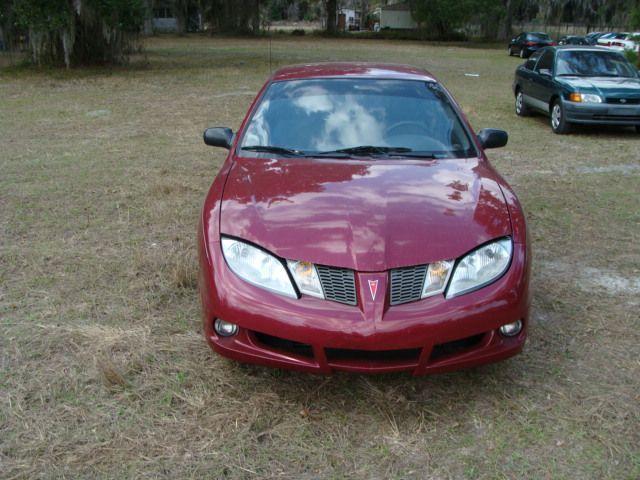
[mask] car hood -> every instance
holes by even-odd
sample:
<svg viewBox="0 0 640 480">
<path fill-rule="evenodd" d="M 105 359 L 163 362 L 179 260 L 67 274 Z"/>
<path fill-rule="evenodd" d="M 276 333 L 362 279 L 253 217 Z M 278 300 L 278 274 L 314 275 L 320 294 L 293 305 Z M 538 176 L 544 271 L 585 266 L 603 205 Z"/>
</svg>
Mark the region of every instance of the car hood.
<svg viewBox="0 0 640 480">
<path fill-rule="evenodd" d="M 557 77 L 558 81 L 566 85 L 572 89 L 584 93 L 594 93 L 604 97 L 640 97 L 640 78 L 626 78 L 618 77 L 614 78 L 608 77 Z"/>
<path fill-rule="evenodd" d="M 379 271 L 458 257 L 486 241 L 509 234 L 511 230 L 508 211 L 495 172 L 481 159 L 429 160 L 359 160 L 238 158 L 231 167 L 224 190 L 221 211 L 221 233 L 250 241 L 284 258 L 363 271 Z"/>
</svg>

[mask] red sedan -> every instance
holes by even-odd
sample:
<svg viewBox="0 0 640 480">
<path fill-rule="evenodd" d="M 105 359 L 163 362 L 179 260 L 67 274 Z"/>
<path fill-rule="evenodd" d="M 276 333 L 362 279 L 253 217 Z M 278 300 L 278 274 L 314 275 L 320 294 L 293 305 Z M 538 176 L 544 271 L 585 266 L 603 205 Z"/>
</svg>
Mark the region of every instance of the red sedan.
<svg viewBox="0 0 640 480">
<path fill-rule="evenodd" d="M 227 128 L 209 128 L 204 133 L 205 144 L 229 149 L 229 153 L 206 198 L 199 227 L 200 291 L 206 340 L 217 353 L 240 361 L 320 373 L 337 370 L 372 373 L 408 370 L 416 375 L 453 370 L 501 360 L 519 353 L 524 345 L 530 305 L 529 285 L 530 259 L 524 215 L 514 192 L 488 162 L 483 149 L 506 145 L 507 133 L 487 128 L 476 135 L 450 93 L 429 73 L 409 66 L 334 63 L 287 67 L 278 71 L 264 84 L 236 134 Z"/>
</svg>

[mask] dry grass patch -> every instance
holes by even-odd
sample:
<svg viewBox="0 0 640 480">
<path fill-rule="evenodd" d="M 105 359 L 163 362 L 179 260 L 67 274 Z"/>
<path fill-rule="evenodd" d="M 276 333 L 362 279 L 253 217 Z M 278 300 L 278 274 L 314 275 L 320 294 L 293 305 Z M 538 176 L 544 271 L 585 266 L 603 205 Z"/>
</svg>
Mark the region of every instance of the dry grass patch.
<svg viewBox="0 0 640 480">
<path fill-rule="evenodd" d="M 202 201 L 225 152 L 203 146 L 201 135 L 206 126 L 225 125 L 237 128 L 255 92 L 270 72 L 265 39 L 158 38 L 150 39 L 147 58 L 134 59 L 129 68 L 52 71 L 13 68 L 0 70 L 0 339 L 0 470 L 2 478 L 449 478 L 640 478 L 640 343 L 636 288 L 640 273 L 640 223 L 637 188 L 640 171 L 638 136 L 630 129 L 586 129 L 570 136 L 553 136 L 544 118 L 515 118 L 509 84 L 518 61 L 503 52 L 408 42 L 354 41 L 278 38 L 272 42 L 273 65 L 325 60 L 370 60 L 409 63 L 432 70 L 459 99 L 475 127 L 507 128 L 511 135 L 508 147 L 491 153 L 492 161 L 517 190 L 528 216 L 534 254 L 532 330 L 524 353 L 511 361 L 475 370 L 418 379 L 404 375 L 319 377 L 237 364 L 214 355 L 200 335 L 195 230 Z"/>
</svg>

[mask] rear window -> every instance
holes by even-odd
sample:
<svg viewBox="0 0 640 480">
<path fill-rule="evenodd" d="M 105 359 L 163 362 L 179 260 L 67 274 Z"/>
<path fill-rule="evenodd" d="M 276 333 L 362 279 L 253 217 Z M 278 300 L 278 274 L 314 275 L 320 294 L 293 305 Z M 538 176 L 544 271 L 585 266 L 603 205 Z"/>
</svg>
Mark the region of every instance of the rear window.
<svg viewBox="0 0 640 480">
<path fill-rule="evenodd" d="M 628 35 L 629 34 L 623 33 L 612 33 L 604 35 L 603 34 L 602 38 L 607 39 L 614 39 L 621 40 L 625 39 Z"/>
<path fill-rule="evenodd" d="M 364 146 L 376 146 L 409 149 L 414 152 L 426 152 L 438 158 L 469 158 L 477 153 L 460 119 L 445 93 L 437 83 L 420 81 L 387 79 L 312 79 L 275 82 L 268 87 L 250 121 L 240 144 L 242 148 L 260 146 L 288 148 L 310 154 Z"/>
<path fill-rule="evenodd" d="M 540 33 L 529 33 L 531 34 L 527 34 L 527 40 L 538 41 L 547 41 L 551 38 L 546 34 Z"/>
</svg>

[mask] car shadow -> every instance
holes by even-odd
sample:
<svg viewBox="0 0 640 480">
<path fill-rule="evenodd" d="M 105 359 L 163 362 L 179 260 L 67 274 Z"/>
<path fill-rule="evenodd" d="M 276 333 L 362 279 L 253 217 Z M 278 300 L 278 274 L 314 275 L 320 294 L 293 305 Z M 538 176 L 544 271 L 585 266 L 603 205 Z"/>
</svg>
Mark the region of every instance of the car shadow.
<svg viewBox="0 0 640 480">
<path fill-rule="evenodd" d="M 627 139 L 636 136 L 640 136 L 636 131 L 634 127 L 603 125 L 573 125 L 571 130 L 568 136 L 598 136 L 613 139 Z M 525 121 L 533 121 L 547 129 L 549 134 L 554 135 L 549 124 L 549 117 L 536 113 L 527 117 Z"/>
<path fill-rule="evenodd" d="M 521 354 L 502 362 L 448 373 L 415 377 L 408 373 L 395 373 L 371 375 L 336 372 L 328 377 L 227 361 L 225 368 L 236 370 L 231 376 L 242 375 L 241 385 L 250 385 L 255 393 L 276 394 L 282 402 L 289 403 L 310 415 L 371 415 L 382 419 L 393 418 L 399 422 L 414 422 L 426 416 L 449 425 L 477 412 L 479 408 L 489 408 L 506 399 L 523 404 L 544 402 L 549 389 L 560 388 L 566 371 L 565 340 L 556 334 L 554 325 L 562 321 L 561 315 L 545 308 L 554 301 L 539 294 L 534 300 L 528 340 L 524 350 Z"/>
</svg>

